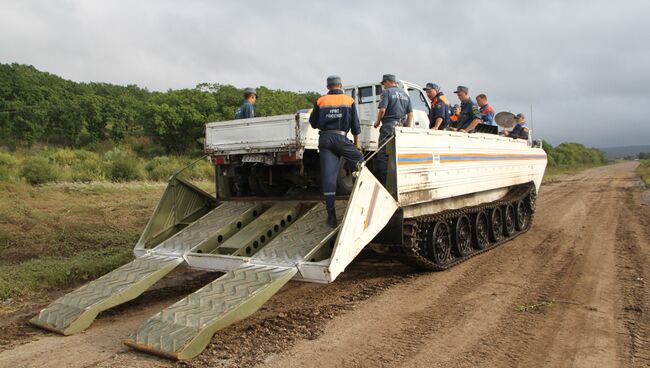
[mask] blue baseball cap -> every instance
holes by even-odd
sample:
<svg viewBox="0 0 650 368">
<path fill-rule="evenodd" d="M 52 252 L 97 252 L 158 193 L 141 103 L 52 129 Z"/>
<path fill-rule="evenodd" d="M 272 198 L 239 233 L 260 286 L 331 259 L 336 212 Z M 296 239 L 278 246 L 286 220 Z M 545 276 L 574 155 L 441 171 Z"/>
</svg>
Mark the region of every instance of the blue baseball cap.
<svg viewBox="0 0 650 368">
<path fill-rule="evenodd" d="M 432 89 L 435 89 L 436 91 L 440 91 L 440 88 L 437 84 L 433 83 L 427 83 L 424 89 L 423 87 L 424 92 L 425 91 Z"/>
<path fill-rule="evenodd" d="M 333 86 L 337 85 L 342 84 L 342 81 L 340 76 L 334 75 L 330 75 L 332 76 L 327 77 L 327 86 Z"/>
<path fill-rule="evenodd" d="M 396 76 L 392 74 L 384 74 L 382 78 L 382 83 L 388 81 L 392 82 L 396 82 Z"/>
</svg>

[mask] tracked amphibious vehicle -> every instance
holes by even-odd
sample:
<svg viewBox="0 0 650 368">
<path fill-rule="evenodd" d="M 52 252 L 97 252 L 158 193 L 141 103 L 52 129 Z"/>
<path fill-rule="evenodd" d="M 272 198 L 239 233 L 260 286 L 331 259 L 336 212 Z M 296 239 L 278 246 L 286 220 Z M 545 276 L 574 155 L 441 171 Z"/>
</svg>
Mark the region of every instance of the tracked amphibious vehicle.
<svg viewBox="0 0 650 368">
<path fill-rule="evenodd" d="M 443 270 L 494 247 L 530 229 L 536 199 L 546 165 L 546 156 L 543 150 L 527 142 L 483 133 L 470 134 L 429 130 L 425 124 L 429 102 L 418 86 L 405 82 L 399 82 L 414 102 L 416 125 L 411 128 L 398 128 L 386 147 L 389 154 L 389 173 L 385 184 L 379 182 L 372 173 L 372 160 L 364 162 L 354 176 L 342 169 L 336 206 L 339 214 L 344 214 L 338 227 L 332 228 L 325 224 L 326 212 L 319 193 L 308 188 L 318 184 L 317 133 L 307 124 L 308 112 L 267 118 L 258 118 L 207 124 L 205 150 L 215 165 L 216 195 L 209 194 L 177 175 L 173 176 L 134 250 L 135 260 L 56 300 L 31 320 L 34 325 L 66 335 L 77 333 L 87 328 L 100 312 L 135 298 L 181 264 L 190 269 L 223 272 L 215 280 L 148 319 L 124 342 L 133 348 L 174 359 L 189 359 L 199 354 L 207 345 L 215 332 L 253 313 L 291 279 L 324 283 L 332 282 L 366 246 L 424 270 Z M 362 124 L 362 145 L 369 156 L 377 149 L 377 131 L 371 127 L 381 87 L 370 84 L 347 87 L 346 92 L 357 100 Z M 241 190 L 241 183 L 248 184 L 246 191 Z"/>
</svg>

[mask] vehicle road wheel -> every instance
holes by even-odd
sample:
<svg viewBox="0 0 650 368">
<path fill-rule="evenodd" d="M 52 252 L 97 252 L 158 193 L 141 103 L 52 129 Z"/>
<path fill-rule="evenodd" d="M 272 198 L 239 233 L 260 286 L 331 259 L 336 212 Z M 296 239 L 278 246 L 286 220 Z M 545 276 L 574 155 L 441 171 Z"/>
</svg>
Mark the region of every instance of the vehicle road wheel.
<svg viewBox="0 0 650 368">
<path fill-rule="evenodd" d="M 452 240 L 449 226 L 445 221 L 437 222 L 430 234 L 431 238 L 429 242 L 428 242 L 431 247 L 432 259 L 437 265 L 442 266 L 446 265 L 451 259 L 451 248 Z"/>
<path fill-rule="evenodd" d="M 484 211 L 480 211 L 476 216 L 474 228 L 475 245 L 477 249 L 484 249 L 489 246 L 489 229 L 487 216 Z"/>
<path fill-rule="evenodd" d="M 468 217 L 464 215 L 455 220 L 454 243 L 455 251 L 459 257 L 464 257 L 471 253 L 472 249 L 472 228 L 471 223 Z"/>
<path fill-rule="evenodd" d="M 508 237 L 512 236 L 515 232 L 515 225 L 516 221 L 514 208 L 511 204 L 507 204 L 509 205 L 504 206 L 504 234 Z"/>
<path fill-rule="evenodd" d="M 491 213 L 490 220 L 490 234 L 492 241 L 497 242 L 503 240 L 503 225 L 502 212 L 499 207 L 494 207 Z"/>
<path fill-rule="evenodd" d="M 517 202 L 516 209 L 516 224 L 517 230 L 521 231 L 526 230 L 529 225 L 530 221 L 530 213 L 524 201 L 522 200 Z"/>
</svg>

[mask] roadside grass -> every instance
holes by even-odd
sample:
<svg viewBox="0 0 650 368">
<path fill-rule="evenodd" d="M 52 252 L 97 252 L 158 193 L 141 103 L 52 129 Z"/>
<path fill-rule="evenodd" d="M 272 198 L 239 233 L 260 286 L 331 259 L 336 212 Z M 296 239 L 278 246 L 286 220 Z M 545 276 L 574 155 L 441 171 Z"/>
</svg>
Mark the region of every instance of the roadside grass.
<svg viewBox="0 0 650 368">
<path fill-rule="evenodd" d="M 164 155 L 152 157 L 139 157 L 130 146 L 117 146 L 105 152 L 94 152 L 83 149 L 55 148 L 44 147 L 5 152 L 0 151 L 0 182 L 25 182 L 35 185 L 56 182 L 87 182 L 100 181 L 123 182 L 147 180 L 165 182 L 176 171 L 195 161 L 198 157 Z M 206 160 L 199 160 L 183 172 L 184 176 L 193 180 L 213 180 L 214 175 L 213 168 L 210 162 Z"/>
<path fill-rule="evenodd" d="M 596 164 L 585 164 L 583 165 L 562 165 L 548 166 L 546 167 L 543 179 L 544 182 L 548 182 L 556 180 L 560 177 L 566 175 L 578 173 L 585 170 L 601 166 L 604 165 Z"/>
<path fill-rule="evenodd" d="M 94 279 L 130 261 L 133 257 L 131 247 L 122 246 L 98 250 L 83 251 L 68 257 L 47 256 L 34 259 L 18 264 L 0 265 L 0 300 L 6 301 L 29 292 L 57 287 L 74 285 Z"/>
<path fill-rule="evenodd" d="M 636 171 L 641 177 L 647 187 L 650 187 L 650 160 L 640 160 L 639 165 L 636 170 Z"/>
<path fill-rule="evenodd" d="M 131 257 L 131 251 L 165 187 L 164 183 L 137 182 L 121 183 L 97 182 L 93 183 L 63 183 L 35 186 L 24 183 L 0 183 L 0 300 L 17 296 L 30 291 L 72 285 L 95 278 L 128 261 Z"/>
</svg>

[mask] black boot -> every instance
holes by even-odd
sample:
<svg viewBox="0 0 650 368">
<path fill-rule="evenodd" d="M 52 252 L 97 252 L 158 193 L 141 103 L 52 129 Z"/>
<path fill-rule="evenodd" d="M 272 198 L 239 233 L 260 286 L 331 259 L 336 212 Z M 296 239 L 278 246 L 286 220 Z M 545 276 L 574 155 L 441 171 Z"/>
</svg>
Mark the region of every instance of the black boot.
<svg viewBox="0 0 650 368">
<path fill-rule="evenodd" d="M 327 212 L 328 216 L 327 217 L 327 224 L 333 228 L 335 228 L 337 225 L 337 221 L 335 209 L 328 209 Z"/>
</svg>

